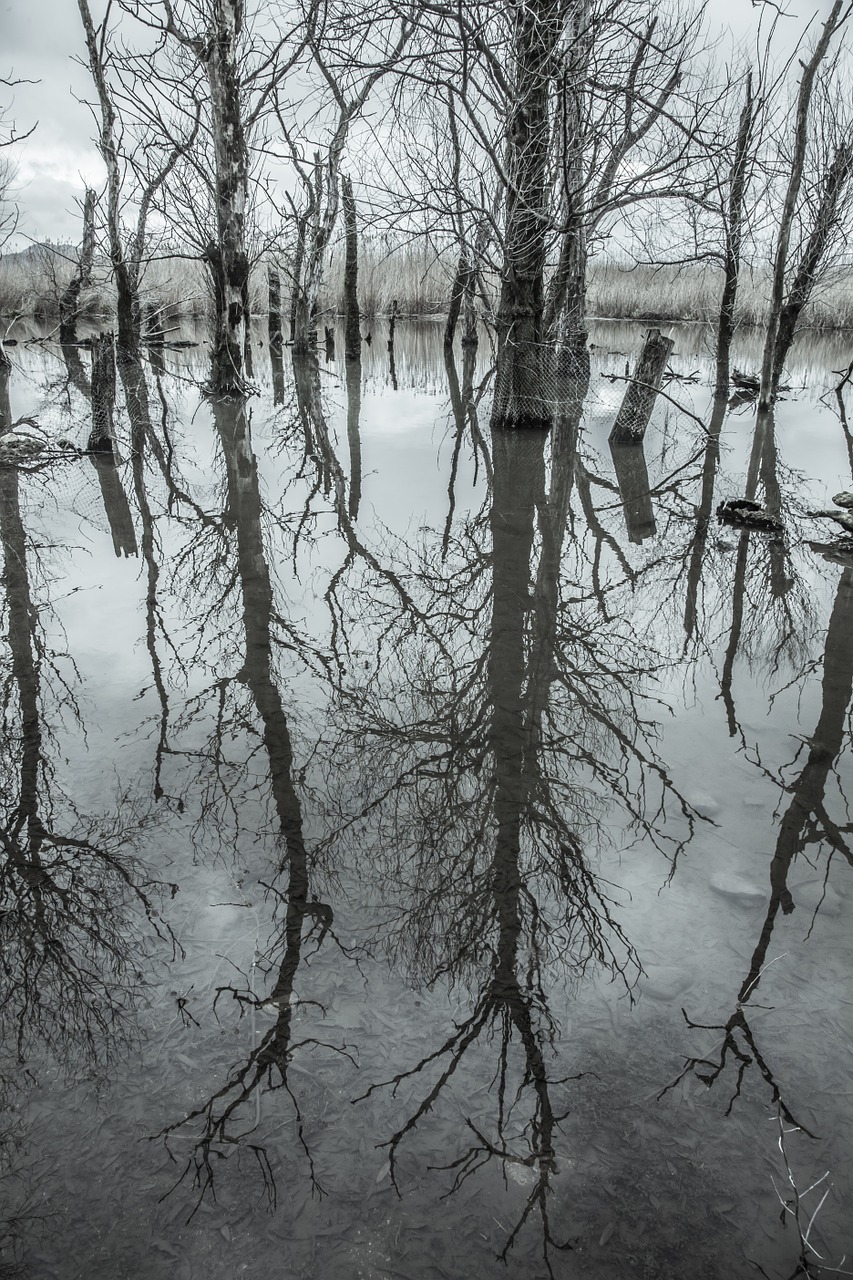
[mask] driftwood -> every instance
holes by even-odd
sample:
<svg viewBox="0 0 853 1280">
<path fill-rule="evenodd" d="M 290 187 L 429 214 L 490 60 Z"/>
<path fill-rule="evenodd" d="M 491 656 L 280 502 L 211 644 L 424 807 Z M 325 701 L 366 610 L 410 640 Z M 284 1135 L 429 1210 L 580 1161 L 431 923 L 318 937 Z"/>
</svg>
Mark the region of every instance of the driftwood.
<svg viewBox="0 0 853 1280">
<path fill-rule="evenodd" d="M 627 389 L 609 438 L 610 446 L 636 444 L 642 441 L 660 388 L 663 375 L 674 344 L 672 339 L 663 337 L 659 329 L 653 328 L 648 331 L 645 343 L 633 377 Z"/>
</svg>

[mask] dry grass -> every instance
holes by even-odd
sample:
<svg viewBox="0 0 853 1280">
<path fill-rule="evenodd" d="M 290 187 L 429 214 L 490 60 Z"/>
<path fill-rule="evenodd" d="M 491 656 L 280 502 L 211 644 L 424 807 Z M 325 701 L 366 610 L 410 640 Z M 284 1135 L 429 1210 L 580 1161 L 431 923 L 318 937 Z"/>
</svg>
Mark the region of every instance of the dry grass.
<svg viewBox="0 0 853 1280">
<path fill-rule="evenodd" d="M 588 309 L 592 316 L 616 319 L 671 319 L 716 322 L 722 285 L 718 271 L 698 265 L 681 268 L 643 266 L 631 268 L 614 263 L 598 262 L 591 266 L 588 295 Z M 847 274 L 817 287 L 803 318 L 804 327 L 823 329 L 853 328 L 853 276 Z M 753 273 L 743 272 L 739 286 L 737 317 L 739 324 L 762 326 L 766 323 L 769 282 L 766 271 Z"/>
<path fill-rule="evenodd" d="M 721 286 L 718 272 L 708 267 L 629 267 L 615 262 L 597 261 L 591 265 L 588 293 L 588 313 L 599 318 L 716 321 Z M 398 247 L 386 238 L 365 238 L 360 247 L 359 294 L 361 309 L 368 318 L 389 314 L 395 301 L 402 316 L 431 316 L 445 314 L 455 266 L 455 253 L 418 243 Z M 73 264 L 47 250 L 27 259 L 0 259 L 0 314 L 30 316 L 51 321 L 57 317 L 59 296 L 71 276 Z M 206 271 L 199 261 L 178 258 L 153 261 L 143 277 L 143 303 L 160 309 L 165 318 L 203 318 L 209 311 L 209 291 Z M 853 328 L 853 276 L 846 274 L 819 287 L 804 316 L 803 327 L 822 330 Z M 738 319 L 742 325 L 763 325 L 766 315 L 767 277 L 764 272 L 743 273 L 739 292 Z M 343 249 L 337 244 L 328 258 L 320 305 L 327 314 L 343 310 Z M 114 306 L 105 263 L 96 272 L 97 283 L 83 295 L 81 320 L 109 315 Z M 265 314 L 268 304 L 266 269 L 263 263 L 252 273 L 252 313 Z M 287 315 L 287 272 L 282 270 L 283 306 Z M 490 281 L 491 296 L 496 299 L 496 281 Z"/>
</svg>

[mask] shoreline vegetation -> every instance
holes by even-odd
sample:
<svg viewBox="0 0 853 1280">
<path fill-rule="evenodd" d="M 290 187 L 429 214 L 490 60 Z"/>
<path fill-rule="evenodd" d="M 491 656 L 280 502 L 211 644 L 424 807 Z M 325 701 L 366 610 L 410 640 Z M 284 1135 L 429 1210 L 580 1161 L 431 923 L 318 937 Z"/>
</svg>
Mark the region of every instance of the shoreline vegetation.
<svg viewBox="0 0 853 1280">
<path fill-rule="evenodd" d="M 588 319 L 714 322 L 719 312 L 723 274 L 709 265 L 630 265 L 610 260 L 590 263 L 587 296 Z M 365 319 L 390 315 L 394 309 L 400 318 L 437 317 L 446 315 L 455 266 L 453 253 L 421 245 L 392 248 L 387 243 L 365 240 L 359 259 L 359 307 Z M 8 322 L 18 318 L 59 319 L 59 298 L 76 269 L 75 250 L 43 243 L 24 252 L 0 257 L 0 316 Z M 204 262 L 189 259 L 163 258 L 152 260 L 144 273 L 142 292 L 143 311 L 156 316 L 158 322 L 208 318 L 212 307 Z M 803 315 L 803 327 L 825 332 L 853 329 L 853 274 L 845 273 L 817 288 Z M 744 327 L 766 325 L 770 283 L 767 271 L 742 277 L 734 321 Z M 109 263 L 96 264 L 92 285 L 80 294 L 78 315 L 82 322 L 111 318 L 115 313 L 115 295 L 109 280 Z M 335 249 L 330 256 L 318 302 L 318 317 L 340 315 L 345 311 L 343 253 Z M 258 316 L 268 314 L 266 262 L 255 265 L 250 282 L 251 312 Z M 288 310 L 286 264 L 280 264 L 286 315 Z M 489 292 L 497 305 L 498 281 Z"/>
</svg>

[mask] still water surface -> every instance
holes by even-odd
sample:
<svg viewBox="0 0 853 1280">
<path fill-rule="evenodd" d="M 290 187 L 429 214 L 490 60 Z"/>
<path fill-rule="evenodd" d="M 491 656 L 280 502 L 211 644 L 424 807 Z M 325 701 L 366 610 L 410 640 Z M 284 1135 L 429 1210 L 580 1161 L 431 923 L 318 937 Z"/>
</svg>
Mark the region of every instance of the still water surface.
<svg viewBox="0 0 853 1280">
<path fill-rule="evenodd" d="M 853 443 L 835 387 L 851 356 L 846 339 L 800 346 L 775 422 L 758 434 L 752 405 L 733 405 L 714 436 L 706 333 L 689 325 L 677 331 L 673 371 L 641 449 L 613 453 L 606 442 L 642 332 L 626 325 L 598 325 L 588 394 L 564 389 L 552 434 L 491 435 L 489 346 L 445 362 L 437 326 L 398 328 L 393 363 L 377 330 L 359 369 L 326 353 L 310 368 L 255 353 L 259 394 L 244 406 L 204 401 L 205 347 L 155 353 L 119 379 L 115 418 L 119 465 L 55 449 L 0 463 L 3 571 L 0 935 L 2 1265 L 26 1277 L 460 1280 L 476 1277 L 793 1277 L 800 1258 L 837 1268 L 851 1247 L 851 694 L 853 673 L 853 557 L 826 552 L 833 528 L 806 514 L 852 484 Z M 85 446 L 92 423 L 88 351 L 20 342 L 2 405 L 5 425 L 30 416 L 50 438 Z M 717 526 L 715 505 L 750 490 L 784 513 L 783 539 Z M 746 339 L 737 363 L 755 363 Z"/>
</svg>

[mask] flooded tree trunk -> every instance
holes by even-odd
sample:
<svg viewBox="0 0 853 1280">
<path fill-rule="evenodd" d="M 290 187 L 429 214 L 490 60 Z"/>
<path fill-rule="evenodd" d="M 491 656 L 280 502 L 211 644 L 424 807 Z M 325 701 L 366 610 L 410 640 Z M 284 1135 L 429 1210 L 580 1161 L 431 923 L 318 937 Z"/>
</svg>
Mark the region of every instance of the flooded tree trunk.
<svg viewBox="0 0 853 1280">
<path fill-rule="evenodd" d="M 444 347 L 449 349 L 453 345 L 456 329 L 465 299 L 470 293 L 473 286 L 472 275 L 472 268 L 467 250 L 463 249 L 459 257 L 455 275 L 451 285 L 447 318 L 444 331 Z"/>
<path fill-rule="evenodd" d="M 88 451 L 112 454 L 114 447 L 114 411 L 116 391 L 115 337 L 110 333 L 101 333 L 92 343 L 92 372 L 91 379 L 92 401 L 92 426 L 88 443 Z"/>
<path fill-rule="evenodd" d="M 804 247 L 792 281 L 779 315 L 774 347 L 771 386 L 774 399 L 781 382 L 781 376 L 804 308 L 809 301 L 832 238 L 837 233 L 842 205 L 848 196 L 853 178 L 853 140 L 847 140 L 837 147 L 833 160 L 822 185 L 819 205 L 814 215 L 812 230 Z"/>
<path fill-rule="evenodd" d="M 762 362 L 759 408 L 769 409 L 775 401 L 778 391 L 778 382 L 776 352 L 783 309 L 792 235 L 804 174 L 809 133 L 811 103 L 817 71 L 828 51 L 832 37 L 846 19 L 845 0 L 835 0 L 810 58 L 804 63 L 797 101 L 791 148 L 790 172 L 785 196 L 780 214 L 774 250 L 769 311 Z"/>
<path fill-rule="evenodd" d="M 645 343 L 631 382 L 626 391 L 609 438 L 610 446 L 632 444 L 642 442 L 657 396 L 665 368 L 674 344 L 672 339 L 663 337 L 659 329 L 653 328 L 648 331 Z"/>
<path fill-rule="evenodd" d="M 337 218 L 338 204 L 338 174 L 343 141 L 338 145 L 336 139 L 331 146 L 325 172 L 319 152 L 314 155 L 314 181 L 311 201 L 310 216 L 306 217 L 302 242 L 303 252 L 301 278 L 295 297 L 293 337 L 294 354 L 302 358 L 312 353 L 316 342 L 316 319 L 325 253 Z"/>
<path fill-rule="evenodd" d="M 135 556 L 138 552 L 136 534 L 128 501 L 118 472 L 114 435 L 114 414 L 116 395 L 116 347 L 114 335 L 102 333 L 93 343 L 91 388 L 92 424 L 88 445 L 92 463 L 96 470 L 116 556 Z M 129 359 L 127 349 L 122 349 L 122 359 Z"/>
<path fill-rule="evenodd" d="M 361 341 L 358 296 L 358 232 L 356 216 L 356 210 L 351 181 L 348 176 L 342 176 L 342 203 L 345 233 L 344 302 L 345 326 L 345 358 L 349 361 L 361 359 Z"/>
<path fill-rule="evenodd" d="M 290 305 L 289 318 L 290 337 L 291 343 L 295 340 L 299 299 L 302 287 L 307 221 L 308 215 L 306 214 L 296 219 L 296 240 L 291 277 Z"/>
<path fill-rule="evenodd" d="M 724 281 L 717 327 L 715 396 L 719 398 L 727 395 L 730 382 L 730 355 L 735 329 L 735 309 L 738 290 L 744 225 L 747 172 L 755 116 L 751 71 L 747 76 L 744 104 L 741 112 L 733 162 L 729 175 L 723 268 Z"/>
<path fill-rule="evenodd" d="M 497 316 L 498 358 L 492 416 L 492 427 L 549 427 L 554 421 L 553 395 L 548 395 L 552 372 L 543 346 L 544 278 L 549 222 L 549 157 L 550 139 L 549 96 L 555 53 L 563 25 L 564 5 L 557 0 L 534 0 L 524 4 L 517 0 L 513 7 L 514 98 L 510 106 L 506 135 L 508 186 L 506 194 L 502 280 Z"/>
<path fill-rule="evenodd" d="M 76 340 L 76 329 L 81 291 L 90 285 L 93 265 L 95 244 L 95 217 L 96 191 L 87 188 L 84 196 L 82 240 L 76 271 L 59 300 L 59 339 L 61 344 L 73 344 Z"/>
<path fill-rule="evenodd" d="M 215 162 L 215 192 L 217 240 L 209 245 L 205 256 L 212 278 L 215 309 L 215 332 L 210 390 L 216 394 L 243 395 L 247 388 L 244 372 L 247 335 L 247 307 L 249 264 L 246 242 L 246 215 L 248 200 L 248 151 L 242 114 L 238 43 L 242 28 L 243 6 L 240 0 L 213 0 L 210 28 L 205 42 L 203 59 L 209 84 L 211 120 Z"/>
<path fill-rule="evenodd" d="M 278 269 L 268 265 L 268 292 L 269 296 L 268 307 L 268 340 L 271 347 L 280 347 L 282 343 L 281 308 L 281 281 Z"/>
</svg>

